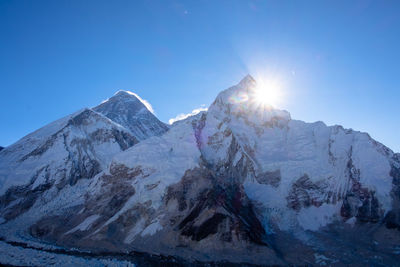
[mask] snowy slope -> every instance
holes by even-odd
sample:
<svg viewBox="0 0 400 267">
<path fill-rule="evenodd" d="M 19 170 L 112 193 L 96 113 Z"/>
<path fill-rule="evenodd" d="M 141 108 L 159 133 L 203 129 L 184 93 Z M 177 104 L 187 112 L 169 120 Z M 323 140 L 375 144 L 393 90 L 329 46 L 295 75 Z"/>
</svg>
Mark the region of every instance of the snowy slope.
<svg viewBox="0 0 400 267">
<path fill-rule="evenodd" d="M 2 195 L 0 199 L 1 213 L 3 220 L 10 220 L 25 212 L 48 190 L 52 188 L 62 189 L 67 185 L 73 186 L 81 179 L 88 179 L 93 177 L 107 166 L 113 155 L 139 142 L 127 130 L 101 115 L 89 109 L 85 109 L 66 117 L 40 129 L 1 151 L 0 156 L 0 191 Z"/>
<path fill-rule="evenodd" d="M 33 189 L 47 180 L 57 183 L 63 179 L 72 180 L 70 179 L 89 178 L 105 167 L 112 157 L 116 153 L 126 149 L 134 144 L 138 142 L 128 131 L 99 114 L 89 109 L 88 108 L 50 124 L 29 135 L 12 145 L 3 150 L 0 155 L 0 181 L 1 193 L 3 193 L 12 186 L 16 186 L 25 185 L 31 183 Z M 70 171 L 64 171 L 65 167 Z"/>
</svg>

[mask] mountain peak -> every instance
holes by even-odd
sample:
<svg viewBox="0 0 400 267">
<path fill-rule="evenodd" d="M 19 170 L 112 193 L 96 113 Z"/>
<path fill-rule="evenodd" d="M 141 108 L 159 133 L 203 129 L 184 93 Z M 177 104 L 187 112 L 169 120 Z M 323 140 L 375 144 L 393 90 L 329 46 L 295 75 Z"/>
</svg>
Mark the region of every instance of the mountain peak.
<svg viewBox="0 0 400 267">
<path fill-rule="evenodd" d="M 137 99 L 141 98 L 138 95 L 130 91 L 126 90 L 118 90 L 114 95 L 113 97 L 117 96 L 121 96 L 125 97 L 130 96 L 135 98 Z"/>
<path fill-rule="evenodd" d="M 216 99 L 209 109 L 210 113 L 221 114 L 231 114 L 239 116 L 245 115 L 247 118 L 255 123 L 263 123 L 277 117 L 287 121 L 291 119 L 289 112 L 272 107 L 271 105 L 261 104 L 258 98 L 257 89 L 257 81 L 250 75 L 246 75 L 238 84 L 227 89 L 219 93 Z"/>
<path fill-rule="evenodd" d="M 216 99 L 216 102 L 226 103 L 230 104 L 234 104 L 246 102 L 250 99 L 249 98 L 251 91 L 255 89 L 257 85 L 257 83 L 255 79 L 250 75 L 246 75 L 238 84 L 227 89 L 219 93 Z"/>
<path fill-rule="evenodd" d="M 247 86 L 255 86 L 256 84 L 256 80 L 249 74 L 247 74 L 239 83 L 239 85 L 244 86 L 242 87 Z"/>
<path fill-rule="evenodd" d="M 131 131 L 132 134 L 139 140 L 143 140 L 151 136 L 163 134 L 169 127 L 160 121 L 154 116 L 151 104 L 133 92 L 123 90 L 119 90 L 110 98 L 93 108 L 94 111 L 98 112 Z"/>
<path fill-rule="evenodd" d="M 154 113 L 154 111 L 150 103 L 147 101 L 143 99 L 138 95 L 137 94 L 130 91 L 124 90 L 119 90 L 110 98 L 103 102 L 104 103 L 108 101 L 121 102 L 119 101 L 128 102 L 136 102 L 138 107 L 145 108 L 152 113 Z"/>
<path fill-rule="evenodd" d="M 113 96 L 103 101 L 97 106 L 93 108 L 93 110 L 98 111 L 98 109 L 104 109 L 105 106 L 109 108 L 113 107 L 114 108 L 117 106 L 123 106 L 128 107 L 128 105 L 130 109 L 134 108 L 137 112 L 141 112 L 146 113 L 147 111 L 153 113 L 154 115 L 154 110 L 149 102 L 143 99 L 138 95 L 137 94 L 130 91 L 124 90 L 118 90 Z"/>
</svg>

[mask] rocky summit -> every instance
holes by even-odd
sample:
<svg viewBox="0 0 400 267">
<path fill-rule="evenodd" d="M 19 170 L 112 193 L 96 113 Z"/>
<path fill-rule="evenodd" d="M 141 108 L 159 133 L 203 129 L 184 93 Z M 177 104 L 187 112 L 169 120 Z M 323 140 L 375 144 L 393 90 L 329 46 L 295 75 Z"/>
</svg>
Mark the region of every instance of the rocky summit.
<svg viewBox="0 0 400 267">
<path fill-rule="evenodd" d="M 367 134 L 338 126 L 328 126 L 321 122 L 309 123 L 292 119 L 289 112 L 266 105 L 256 105 L 253 93 L 258 83 L 249 75 L 236 85 L 221 92 L 207 110 L 170 125 L 165 124 L 157 119 L 146 102 L 134 93 L 122 91 L 92 109 L 87 108 L 52 123 L 28 135 L 0 151 L 0 252 L 0 263 L 17 248 L 19 254 L 28 257 L 35 253 L 45 259 L 72 256 L 90 261 L 113 257 L 121 264 L 134 263 L 139 266 L 170 264 L 181 266 L 214 264 L 219 265 L 398 265 L 400 258 L 400 156 Z"/>
</svg>

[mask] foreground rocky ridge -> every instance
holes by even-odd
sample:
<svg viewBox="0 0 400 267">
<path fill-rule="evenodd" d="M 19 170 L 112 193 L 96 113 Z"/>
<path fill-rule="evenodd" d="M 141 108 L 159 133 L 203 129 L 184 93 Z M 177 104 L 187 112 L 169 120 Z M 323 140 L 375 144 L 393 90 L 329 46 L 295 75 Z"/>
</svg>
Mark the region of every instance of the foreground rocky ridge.
<svg viewBox="0 0 400 267">
<path fill-rule="evenodd" d="M 12 201 L 25 202 L 28 195 L 16 191 L 2 196 L 2 215 L 5 221 L 0 227 L 1 235 L 11 233 L 16 229 L 44 241 L 66 247 L 122 253 L 132 251 L 158 253 L 206 261 L 244 262 L 257 264 L 324 263 L 328 264 L 360 262 L 360 256 L 377 264 L 391 264 L 398 259 L 396 252 L 400 215 L 399 205 L 400 156 L 365 134 L 337 126 L 328 127 L 321 122 L 309 123 L 293 120 L 288 112 L 257 104 L 253 95 L 257 85 L 252 77 L 247 76 L 239 84 L 220 93 L 207 111 L 175 123 L 169 130 L 161 125 L 154 132 L 153 137 L 138 135 L 131 129 L 137 121 L 133 115 L 119 116 L 121 98 L 132 96 L 120 93 L 109 104 L 110 113 L 104 112 L 105 103 L 94 109 L 117 122 L 117 126 L 126 131 L 124 142 L 132 136 L 136 141 L 125 143 L 104 168 L 65 186 L 59 186 L 57 193 L 45 194 L 39 189 L 30 200 L 24 211 L 15 212 L 11 218 L 6 216 L 11 209 Z M 358 253 L 344 257 L 343 252 L 357 244 Z M 148 126 L 140 126 L 138 131 L 155 128 L 159 123 L 155 122 Z M 72 193 L 74 201 L 64 200 Z M 329 241 L 335 236 L 341 236 L 336 242 Z M 113 135 L 113 144 L 119 138 Z M 144 109 L 140 105 L 136 113 Z"/>
</svg>

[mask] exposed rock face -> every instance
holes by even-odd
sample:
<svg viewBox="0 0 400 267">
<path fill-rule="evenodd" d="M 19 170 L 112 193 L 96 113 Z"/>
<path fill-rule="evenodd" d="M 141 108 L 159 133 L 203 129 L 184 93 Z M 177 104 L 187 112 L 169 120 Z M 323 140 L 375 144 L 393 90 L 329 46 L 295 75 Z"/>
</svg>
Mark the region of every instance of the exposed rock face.
<svg viewBox="0 0 400 267">
<path fill-rule="evenodd" d="M 325 200 L 320 197 L 325 195 L 324 194 L 327 188 L 327 184 L 322 181 L 315 183 L 311 181 L 307 174 L 305 174 L 293 183 L 290 190 L 289 194 L 287 198 L 288 203 L 288 207 L 297 211 L 299 211 L 303 208 L 308 207 L 312 205 L 318 207 L 322 205 Z"/>
<path fill-rule="evenodd" d="M 207 244 L 212 244 L 212 250 L 208 251 L 208 258 L 219 260 L 224 253 L 239 254 L 233 261 L 238 261 L 250 250 L 256 250 L 257 259 L 253 262 L 261 262 L 266 259 L 276 263 L 280 262 L 268 243 L 267 234 L 243 188 L 235 183 L 227 184 L 219 184 L 215 173 L 203 164 L 199 167 L 186 171 L 182 178 L 178 183 L 170 185 L 166 190 L 160 208 L 154 208 L 150 202 L 128 204 L 129 200 L 140 192 L 136 192 L 132 185 L 152 174 L 140 167 L 132 169 L 122 165 L 111 165 L 110 174 L 101 175 L 96 183 L 100 185 L 98 193 L 88 196 L 85 206 L 74 209 L 78 211 L 65 216 L 53 216 L 42 219 L 30 228 L 31 234 L 44 240 L 66 246 L 72 246 L 95 250 L 124 251 L 128 247 L 134 249 L 143 249 L 151 251 L 155 248 L 164 253 L 173 248 L 179 248 L 177 254 L 188 256 L 203 252 Z M 157 225 L 157 243 L 149 246 L 146 240 L 154 235 L 148 229 L 153 227 Z M 86 222 L 92 218 L 96 219 L 88 226 Z M 154 190 L 148 186 L 145 190 Z M 119 211 L 126 209 L 123 213 Z"/>
<path fill-rule="evenodd" d="M 40 185 L 32 190 L 30 186 L 17 186 L 12 188 L 14 189 L 9 189 L 5 194 L 0 197 L 0 207 L 2 211 L 2 216 L 5 220 L 9 220 L 13 219 L 19 215 L 30 209 L 36 200 L 38 198 L 47 190 L 53 185 L 50 183 L 46 183 Z M 13 201 L 18 202 L 12 206 Z"/>
<path fill-rule="evenodd" d="M 278 170 L 272 171 L 266 171 L 256 176 L 256 179 L 258 183 L 262 184 L 271 185 L 274 187 L 278 187 L 280 183 L 281 179 L 281 173 L 279 169 Z"/>
<path fill-rule="evenodd" d="M 393 158 L 393 162 L 391 166 L 391 170 L 390 174 L 393 178 L 392 182 L 393 186 L 391 193 L 392 201 L 392 206 L 393 206 L 392 210 L 387 213 L 385 220 L 387 227 L 392 228 L 396 228 L 400 231 L 400 154 L 395 154 Z"/>
<path fill-rule="evenodd" d="M 42 214 L 25 226 L 34 237 L 63 246 L 99 251 L 125 252 L 133 250 L 184 257 L 188 259 L 266 264 L 310 264 L 310 257 L 314 260 L 317 251 L 336 250 L 341 253 L 333 254 L 331 264 L 350 264 L 339 257 L 349 248 L 342 243 L 351 239 L 372 261 L 371 250 L 385 257 L 393 253 L 369 247 L 377 232 L 391 233 L 389 228 L 400 228 L 400 156 L 365 134 L 337 126 L 328 127 L 321 122 L 307 123 L 291 119 L 289 112 L 258 105 L 254 95 L 256 82 L 249 75 L 237 85 L 220 93 L 207 111 L 175 123 L 170 129 L 154 120 L 141 101 L 129 93 L 121 92 L 93 110 L 88 110 L 75 116 L 52 131 L 48 138 L 40 142 L 33 140 L 30 151 L 22 150 L 22 144 L 9 147 L 0 153 L 1 157 L 22 151 L 14 159 L 20 164 L 42 158 L 58 146 L 68 151 L 63 157 L 57 159 L 57 173 L 47 161 L 31 173 L 29 182 L 14 185 L 0 197 L 1 210 L 4 220 L 15 219 L 0 225 L 0 234 L 35 214 Z M 105 143 L 109 155 L 109 146 L 117 147 L 112 158 L 102 158 L 97 146 Z M 110 123 L 109 127 L 93 127 L 93 118 Z M 62 199 L 71 190 L 78 201 L 70 203 Z M 67 205 L 62 212 L 58 211 L 53 199 Z M 117 100 L 127 94 L 130 98 L 121 102 Z M 55 187 L 55 197 L 42 197 L 50 194 Z M 77 189 L 79 184 L 84 185 L 84 190 Z M 131 125 L 140 125 L 133 130 Z M 46 214 L 37 212 L 46 209 Z M 322 245 L 314 244 L 317 239 Z"/>
<path fill-rule="evenodd" d="M 241 241 L 267 246 L 266 239 L 266 233 L 260 222 L 254 212 L 251 202 L 247 197 L 243 189 L 237 184 L 226 185 L 217 183 L 218 179 L 214 176 L 213 172 L 205 167 L 188 171 L 179 183 L 169 187 L 166 196 L 166 203 L 167 205 L 174 200 L 178 202 L 178 212 L 185 214 L 180 216 L 180 220 L 173 219 L 171 222 L 174 227 L 179 230 L 181 235 L 186 236 L 195 241 L 199 241 L 214 235 L 215 242 L 224 242 L 233 243 Z M 205 180 L 201 182 L 203 186 L 199 186 L 199 180 Z"/>
<path fill-rule="evenodd" d="M 233 242 L 234 239 L 243 240 L 257 244 L 266 246 L 266 233 L 260 222 L 256 216 L 250 202 L 247 198 L 243 190 L 234 186 L 222 188 L 217 185 L 215 189 L 203 192 L 196 204 L 189 214 L 179 223 L 178 227 L 182 235 L 190 237 L 192 240 L 199 241 L 211 235 L 218 234 L 221 241 L 228 242 Z"/>
<path fill-rule="evenodd" d="M 129 198 L 135 194 L 135 189 L 131 184 L 136 178 L 146 176 L 140 168 L 131 170 L 122 165 L 112 165 L 110 168 L 110 174 L 105 174 L 100 177 L 98 181 L 101 185 L 101 191 L 96 194 L 86 194 L 86 200 L 83 206 L 76 207 L 71 214 L 63 214 L 55 216 L 46 217 L 40 220 L 30 228 L 30 232 L 35 236 L 62 245 L 66 245 L 84 247 L 90 244 L 92 249 L 105 249 L 115 250 L 115 246 L 105 242 L 98 246 L 94 241 L 83 240 L 94 233 L 97 228 L 100 236 L 111 237 L 115 240 L 123 234 L 121 231 L 123 227 L 120 223 L 123 218 L 110 224 L 103 228 L 99 228 L 121 209 Z M 133 222 L 125 221 L 125 224 L 129 225 Z"/>
<path fill-rule="evenodd" d="M 0 146 L 0 151 L 4 149 L 4 147 Z"/>
<path fill-rule="evenodd" d="M 154 135 L 158 136 L 161 135 L 167 131 L 169 127 L 160 121 L 150 112 L 139 97 L 133 93 L 126 91 L 119 91 L 111 98 L 99 105 L 93 108 L 93 110 L 102 114 L 127 129 L 139 140 L 143 140 Z"/>
</svg>

